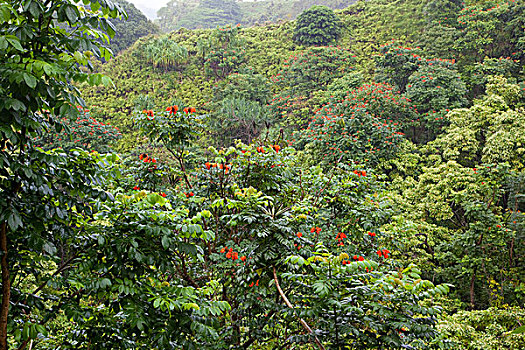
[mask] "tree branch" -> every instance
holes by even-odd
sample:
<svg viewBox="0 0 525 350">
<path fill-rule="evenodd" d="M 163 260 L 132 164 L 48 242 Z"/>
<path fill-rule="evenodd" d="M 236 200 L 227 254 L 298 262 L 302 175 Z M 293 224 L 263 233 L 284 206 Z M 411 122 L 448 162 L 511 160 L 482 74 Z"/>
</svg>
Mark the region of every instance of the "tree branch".
<svg viewBox="0 0 525 350">
<path fill-rule="evenodd" d="M 291 309 L 295 309 L 291 303 L 286 296 L 281 288 L 277 278 L 276 269 L 277 268 L 273 267 L 273 274 L 275 283 L 278 291 L 281 297 L 284 301 L 287 306 Z M 325 350 L 325 348 L 324 347 L 308 324 L 301 318 L 299 318 L 299 320 L 304 329 L 312 335 L 313 335 L 315 343 L 316 343 L 320 350 Z"/>
</svg>

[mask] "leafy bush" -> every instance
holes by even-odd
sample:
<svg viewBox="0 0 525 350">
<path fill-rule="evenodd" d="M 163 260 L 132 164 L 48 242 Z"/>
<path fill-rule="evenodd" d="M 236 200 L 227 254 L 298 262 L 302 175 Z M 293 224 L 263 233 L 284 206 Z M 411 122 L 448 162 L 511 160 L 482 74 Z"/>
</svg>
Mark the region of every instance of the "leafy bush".
<svg viewBox="0 0 525 350">
<path fill-rule="evenodd" d="M 225 78 L 233 72 L 237 72 L 242 66 L 246 59 L 244 46 L 245 42 L 239 35 L 240 27 L 228 25 L 223 27 L 218 27 L 205 41 L 201 41 L 199 45 L 205 56 L 205 67 L 208 74 L 221 79 Z"/>
<path fill-rule="evenodd" d="M 238 139 L 249 144 L 260 135 L 261 131 L 270 127 L 273 123 L 272 118 L 266 106 L 264 106 L 256 102 L 242 98 L 225 98 L 219 103 L 215 112 L 211 114 L 209 125 L 211 130 L 212 138 L 216 144 L 228 146 L 233 144 L 234 140 Z"/>
<path fill-rule="evenodd" d="M 404 139 L 402 131 L 404 123 L 413 120 L 417 115 L 411 104 L 397 91 L 387 84 L 366 84 L 358 89 L 351 90 L 343 100 L 334 101 L 322 107 L 311 120 L 307 128 L 298 133 L 298 145 L 306 148 L 312 155 L 313 159 L 325 165 L 334 165 L 341 161 L 346 162 L 365 163 L 369 166 L 376 166 L 380 160 L 389 157 L 395 153 L 397 145 Z"/>
<path fill-rule="evenodd" d="M 147 62 L 157 68 L 160 68 L 165 71 L 172 69 L 180 68 L 181 64 L 188 58 L 188 52 L 186 48 L 176 43 L 175 41 L 171 40 L 169 36 L 165 35 L 141 43 L 136 53 Z"/>
<path fill-rule="evenodd" d="M 525 335 L 521 334 L 508 334 L 512 331 L 525 323 L 525 313 L 523 309 L 514 307 L 506 309 L 490 308 L 485 310 L 465 311 L 460 311 L 448 317 L 441 321 L 438 327 L 442 337 L 446 337 L 454 344 L 454 348 L 469 350 L 488 350 L 511 349 L 520 349 L 525 348 Z"/>
<path fill-rule="evenodd" d="M 213 90 L 214 92 L 214 101 L 220 101 L 227 98 L 240 98 L 258 103 L 261 105 L 266 105 L 271 95 L 271 85 L 269 80 L 264 75 L 256 73 L 254 69 L 248 67 L 237 73 L 230 74 L 225 80 L 223 80 L 217 83 Z"/>
<path fill-rule="evenodd" d="M 294 33 L 294 40 L 298 43 L 307 46 L 321 46 L 330 44 L 336 41 L 339 36 L 339 22 L 333 10 L 325 6 L 312 6 L 311 8 L 303 12 L 298 16 Z"/>
<path fill-rule="evenodd" d="M 46 150 L 57 148 L 61 148 L 67 152 L 74 148 L 83 148 L 90 151 L 97 151 L 103 153 L 111 151 L 110 145 L 121 137 L 121 134 L 117 128 L 111 126 L 98 121 L 90 115 L 90 111 L 79 106 L 79 115 L 74 123 L 63 117 L 62 121 L 64 128 L 60 133 L 52 130 L 44 130 L 41 135 L 33 138 L 33 144 L 37 147 L 41 147 Z"/>
</svg>

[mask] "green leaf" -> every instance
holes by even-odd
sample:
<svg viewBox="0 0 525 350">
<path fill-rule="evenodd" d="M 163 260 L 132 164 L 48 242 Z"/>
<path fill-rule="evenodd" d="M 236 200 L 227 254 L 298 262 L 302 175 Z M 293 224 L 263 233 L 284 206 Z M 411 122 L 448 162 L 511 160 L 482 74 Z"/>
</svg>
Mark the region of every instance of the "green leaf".
<svg viewBox="0 0 525 350">
<path fill-rule="evenodd" d="M 169 240 L 168 236 L 163 236 L 161 242 L 163 247 L 166 249 L 168 248 L 170 244 L 170 240 Z"/>
<path fill-rule="evenodd" d="M 8 46 L 8 42 L 5 37 L 6 36 L 0 36 L 0 50 L 5 50 Z"/>
<path fill-rule="evenodd" d="M 18 50 L 20 51 L 24 51 L 23 47 L 22 47 L 18 38 L 14 36 L 7 36 L 5 37 L 10 44 Z"/>
<path fill-rule="evenodd" d="M 512 334 L 520 334 L 525 333 L 525 325 L 523 325 L 515 329 L 510 333 Z"/>
<path fill-rule="evenodd" d="M 115 86 L 111 78 L 105 75 L 103 75 L 101 80 L 103 85 L 106 87 L 110 87 L 115 88 Z"/>
<path fill-rule="evenodd" d="M 8 218 L 8 224 L 11 229 L 11 230 L 15 231 L 18 227 L 22 227 L 22 222 L 20 217 L 17 212 L 14 212 L 14 210 Z"/>
<path fill-rule="evenodd" d="M 24 80 L 28 86 L 32 89 L 34 89 L 36 86 L 37 82 L 34 76 L 31 75 L 27 73 L 24 73 L 23 78 L 24 76 Z"/>
<path fill-rule="evenodd" d="M 69 22 L 71 23 L 75 23 L 77 21 L 78 17 L 78 11 L 75 6 L 71 5 L 65 8 L 66 17 L 67 17 Z"/>
</svg>

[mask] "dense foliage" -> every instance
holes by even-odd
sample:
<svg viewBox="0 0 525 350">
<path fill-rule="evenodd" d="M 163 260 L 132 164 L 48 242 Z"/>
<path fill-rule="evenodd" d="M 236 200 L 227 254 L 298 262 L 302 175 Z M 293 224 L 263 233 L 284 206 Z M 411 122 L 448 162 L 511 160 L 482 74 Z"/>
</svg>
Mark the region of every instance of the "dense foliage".
<svg viewBox="0 0 525 350">
<path fill-rule="evenodd" d="M 153 34 L 157 34 L 159 32 L 159 28 L 149 20 L 148 20 L 146 16 L 131 3 L 125 0 L 119 0 L 118 3 L 122 9 L 126 14 L 126 18 L 114 19 L 111 20 L 115 28 L 115 36 L 111 39 L 111 43 L 110 47 L 115 55 L 134 44 L 139 38 Z"/>
<path fill-rule="evenodd" d="M 105 46 L 114 29 L 109 21 L 123 9 L 107 0 L 86 1 L 87 9 L 70 0 L 11 0 L 0 3 L 0 135 L 0 233 L 1 267 L 0 350 L 25 349 L 516 349 L 525 348 L 525 238 L 524 89 L 523 50 L 524 3 L 510 0 L 480 1 L 360 1 L 339 11 L 321 10 L 337 28 L 336 36 L 309 30 L 297 37 L 300 20 L 254 28 L 226 23 L 238 19 L 246 3 L 210 0 L 186 3 L 193 16 L 183 16 L 182 3 L 176 3 L 184 20 L 221 25 L 213 29 L 179 30 L 165 35 L 144 37 L 112 60 Z"/>
<path fill-rule="evenodd" d="M 334 9 L 342 9 L 352 4 L 356 0 L 270 0 L 248 1 L 208 0 L 204 1 L 200 0 L 170 0 L 166 5 L 157 11 L 158 18 L 157 22 L 162 30 L 167 32 L 181 28 L 195 29 L 200 28 L 214 28 L 218 25 L 220 26 L 239 23 L 246 26 L 261 25 L 295 18 L 302 12 L 314 5 L 322 5 Z"/>
<path fill-rule="evenodd" d="M 315 45 L 316 46 L 327 45 L 336 41 L 339 35 L 339 24 L 334 12 L 330 8 L 323 6 L 313 6 L 298 16 L 294 33 L 294 40 L 298 43 L 307 46 Z"/>
</svg>

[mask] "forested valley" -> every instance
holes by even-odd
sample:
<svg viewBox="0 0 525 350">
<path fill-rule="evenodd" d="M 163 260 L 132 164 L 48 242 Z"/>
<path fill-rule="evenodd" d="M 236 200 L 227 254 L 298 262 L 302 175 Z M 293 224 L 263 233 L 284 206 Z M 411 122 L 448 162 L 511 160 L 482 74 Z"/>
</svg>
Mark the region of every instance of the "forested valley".
<svg viewBox="0 0 525 350">
<path fill-rule="evenodd" d="M 89 349 L 312 349 L 465 349 L 480 350 L 525 349 L 525 2 L 517 0 L 358 0 L 336 9 L 309 3 L 294 20 L 261 15 L 208 28 L 188 29 L 167 15 L 160 26 L 147 20 L 131 3 L 115 0 L 0 0 L 0 261 L 1 271 L 0 350 Z M 216 0 L 201 0 L 186 20 L 209 17 Z M 287 10 L 299 5 L 282 0 Z M 231 2 L 244 8 L 257 5 Z"/>
</svg>

